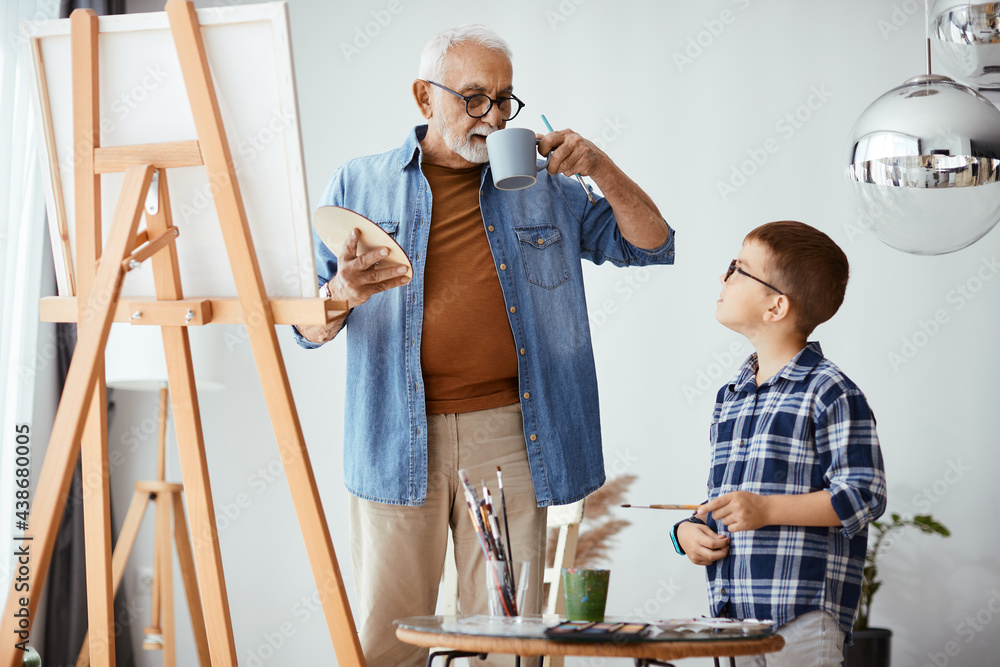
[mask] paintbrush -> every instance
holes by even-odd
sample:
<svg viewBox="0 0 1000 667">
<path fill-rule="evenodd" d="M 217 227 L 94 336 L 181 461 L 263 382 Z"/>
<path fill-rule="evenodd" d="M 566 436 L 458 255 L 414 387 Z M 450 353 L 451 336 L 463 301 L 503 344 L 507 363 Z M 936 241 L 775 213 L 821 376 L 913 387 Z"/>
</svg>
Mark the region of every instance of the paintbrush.
<svg viewBox="0 0 1000 667">
<path fill-rule="evenodd" d="M 492 501 L 492 497 L 488 488 L 484 481 L 483 488 L 487 513 L 493 540 L 499 560 L 506 562 L 506 570 L 509 581 L 514 585 L 514 578 L 513 563 L 510 559 L 504 544 L 503 533 L 500 528 L 499 523 L 499 519 L 494 510 Z"/>
<path fill-rule="evenodd" d="M 669 510 L 697 510 L 701 505 L 683 504 L 657 504 L 644 506 L 640 505 L 622 504 L 621 507 L 626 508 L 652 509 Z"/>
<path fill-rule="evenodd" d="M 460 480 L 463 484 L 468 505 L 471 517 L 478 536 L 482 542 L 485 550 L 487 545 L 486 538 L 486 531 L 479 506 L 479 501 L 474 489 L 469 481 L 466 471 L 464 469 L 459 471 Z"/>
<path fill-rule="evenodd" d="M 484 535 L 492 558 L 498 558 L 498 549 L 493 535 L 489 513 L 487 509 L 485 500 L 480 500 L 479 508 L 484 528 Z"/>
<path fill-rule="evenodd" d="M 479 510 L 479 503 L 475 491 L 470 482 L 466 471 L 463 469 L 458 471 L 459 477 L 464 487 L 469 513 L 482 548 L 484 555 L 485 566 L 493 572 L 493 578 L 500 593 L 501 603 L 507 616 L 512 616 L 512 603 L 508 603 L 509 593 L 502 584 L 499 577 L 489 563 L 493 560 L 487 546 L 486 529 L 482 522 L 482 516 Z"/>
<path fill-rule="evenodd" d="M 493 541 L 497 548 L 497 554 L 501 560 L 507 560 L 503 545 L 502 534 L 499 527 L 499 522 L 493 506 L 492 497 L 484 482 L 483 486 L 484 500 L 486 515 L 490 528 Z"/>
<path fill-rule="evenodd" d="M 499 490 L 501 501 L 501 509 L 503 517 L 504 527 L 504 532 L 506 536 L 506 543 L 508 555 L 508 562 L 513 563 L 512 552 L 512 537 L 510 534 L 507 515 L 507 510 L 500 466 L 497 466 L 497 474 Z"/>
<path fill-rule="evenodd" d="M 579 173 L 575 175 L 575 177 L 583 188 L 591 205 L 596 205 L 596 200 Z M 541 117 L 546 127 L 551 134 L 554 130 L 543 113 Z"/>
<path fill-rule="evenodd" d="M 514 579 L 514 565 L 512 553 L 512 538 L 510 534 L 507 512 L 505 495 L 503 487 L 501 468 L 497 465 L 497 472 L 498 486 L 501 504 L 501 512 L 504 525 L 502 533 L 500 530 L 498 518 L 494 516 L 493 519 L 496 524 L 496 530 L 502 536 L 497 544 L 498 548 L 502 551 L 504 548 L 504 535 L 506 543 L 506 556 L 508 577 L 512 587 L 512 597 L 517 589 L 513 588 L 519 584 Z M 520 610 L 522 606 L 518 601 L 514 601 L 515 609 Z"/>
</svg>

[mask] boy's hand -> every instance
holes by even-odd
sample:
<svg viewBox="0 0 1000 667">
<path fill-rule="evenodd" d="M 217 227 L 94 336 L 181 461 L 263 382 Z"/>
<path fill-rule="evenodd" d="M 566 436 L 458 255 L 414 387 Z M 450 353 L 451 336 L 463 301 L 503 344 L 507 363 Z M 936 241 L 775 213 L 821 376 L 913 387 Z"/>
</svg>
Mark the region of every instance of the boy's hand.
<svg viewBox="0 0 1000 667">
<path fill-rule="evenodd" d="M 728 555 L 730 539 L 717 534 L 705 525 L 689 522 L 685 522 L 678 525 L 676 533 L 677 539 L 682 548 L 691 562 L 697 565 L 707 565 Z"/>
<path fill-rule="evenodd" d="M 767 517 L 768 503 L 768 497 L 745 491 L 735 491 L 720 496 L 702 505 L 696 512 L 696 516 L 704 519 L 711 511 L 716 521 L 720 521 L 732 532 L 755 530 L 771 523 Z"/>
</svg>

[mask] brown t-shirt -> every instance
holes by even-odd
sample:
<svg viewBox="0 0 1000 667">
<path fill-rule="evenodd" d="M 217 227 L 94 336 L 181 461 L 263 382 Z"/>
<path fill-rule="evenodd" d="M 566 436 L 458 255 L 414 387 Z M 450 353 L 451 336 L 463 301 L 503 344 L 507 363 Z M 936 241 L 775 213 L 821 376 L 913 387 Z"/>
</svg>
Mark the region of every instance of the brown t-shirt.
<svg viewBox="0 0 1000 667">
<path fill-rule="evenodd" d="M 516 350 L 497 273 L 479 206 L 480 166 L 457 169 L 425 163 L 421 166 L 432 191 L 432 214 L 424 271 L 424 306 L 421 359 L 425 388 L 427 413 L 432 414 L 459 413 L 509 405 L 518 402 L 518 375 Z"/>
</svg>

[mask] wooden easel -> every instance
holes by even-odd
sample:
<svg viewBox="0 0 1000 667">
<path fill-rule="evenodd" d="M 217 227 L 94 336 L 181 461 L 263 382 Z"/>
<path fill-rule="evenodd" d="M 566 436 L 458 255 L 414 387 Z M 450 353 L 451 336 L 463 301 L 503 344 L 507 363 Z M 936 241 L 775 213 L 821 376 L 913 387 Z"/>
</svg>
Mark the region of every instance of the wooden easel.
<svg viewBox="0 0 1000 667">
<path fill-rule="evenodd" d="M 145 650 L 163 650 L 163 667 L 175 667 L 177 657 L 173 605 L 173 581 L 172 552 L 175 544 L 188 606 L 199 663 L 203 667 L 211 664 L 202 605 L 197 589 L 194 564 L 182 501 L 183 485 L 166 482 L 166 437 L 168 388 L 162 387 L 159 393 L 159 406 L 156 480 L 136 482 L 133 496 L 113 552 L 112 565 L 113 588 L 112 597 L 116 594 L 137 536 L 142 519 L 150 502 L 155 503 L 154 560 L 152 595 L 151 624 L 145 630 L 147 638 L 143 645 Z M 84 641 L 75 667 L 90 667 L 89 634 Z"/>
<path fill-rule="evenodd" d="M 14 647 L 19 627 L 14 613 L 21 608 L 20 599 L 27 596 L 30 619 L 34 619 L 78 453 L 82 455 L 88 601 L 90 662 L 97 667 L 114 667 L 113 586 L 104 367 L 104 349 L 112 321 L 127 322 L 134 311 L 143 315 L 132 323 L 161 326 L 184 487 L 187 498 L 199 592 L 203 605 L 212 666 L 237 666 L 237 660 L 208 472 L 187 327 L 214 323 L 241 323 L 246 326 L 338 664 L 361 667 L 365 664 L 274 329 L 276 324 L 324 324 L 347 309 L 344 303 L 321 299 L 269 299 L 266 295 L 231 157 L 194 6 L 189 0 L 169 0 L 165 6 L 196 127 L 197 141 L 100 148 L 98 77 L 98 18 L 91 10 L 75 10 L 71 17 L 75 167 L 77 296 L 42 299 L 39 310 L 46 321 L 76 321 L 79 336 L 38 482 L 24 541 L 31 551 L 30 591 L 18 592 L 12 587 L 0 626 L 0 667 L 19 667 L 23 654 Z M 166 174 L 169 168 L 203 165 L 207 171 L 238 295 L 237 299 L 209 298 L 183 299 Z M 121 302 L 121 286 L 126 272 L 151 259 L 156 291 L 155 300 Z M 125 171 L 125 177 L 106 243 L 101 239 L 100 174 Z M 136 233 L 154 174 L 158 177 L 152 190 L 159 203 L 155 213 L 146 212 L 146 230 Z"/>
</svg>

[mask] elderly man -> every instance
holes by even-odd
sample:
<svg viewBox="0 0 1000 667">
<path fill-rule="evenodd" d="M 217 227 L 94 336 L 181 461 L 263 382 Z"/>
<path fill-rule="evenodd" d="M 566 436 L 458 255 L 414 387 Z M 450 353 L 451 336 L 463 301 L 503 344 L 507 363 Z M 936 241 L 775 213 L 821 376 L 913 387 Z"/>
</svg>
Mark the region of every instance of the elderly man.
<svg viewBox="0 0 1000 667">
<path fill-rule="evenodd" d="M 502 468 L 514 559 L 530 561 L 533 583 L 524 612 L 538 611 L 545 545 L 545 506 L 576 501 L 604 483 L 596 376 L 583 285 L 581 259 L 623 266 L 673 263 L 674 235 L 649 197 L 594 145 L 569 129 L 540 136 L 539 152 L 552 158 L 534 186 L 514 193 L 493 187 L 485 138 L 506 125 L 523 106 L 514 93 L 510 48 L 485 26 L 468 25 L 439 34 L 425 47 L 412 93 L 427 124 L 414 128 L 398 150 L 351 160 L 336 171 L 320 202 L 358 211 L 393 236 L 413 263 L 412 282 L 401 268 L 381 265 L 385 248 L 358 254 L 356 232 L 342 248 L 327 248 L 316 238 L 319 284 L 335 298 L 349 301 L 350 314 L 326 326 L 300 326 L 295 335 L 302 347 L 317 347 L 347 328 L 345 475 L 349 492 L 352 553 L 364 651 L 369 665 L 422 665 L 427 653 L 395 641 L 393 619 L 434 612 L 450 526 L 454 533 L 461 613 L 481 613 L 486 607 L 483 558 L 456 471 L 466 469 L 473 483 L 495 479 L 497 465 Z M 579 173 L 593 179 L 604 194 L 592 204 L 580 182 L 568 177 Z"/>
</svg>

